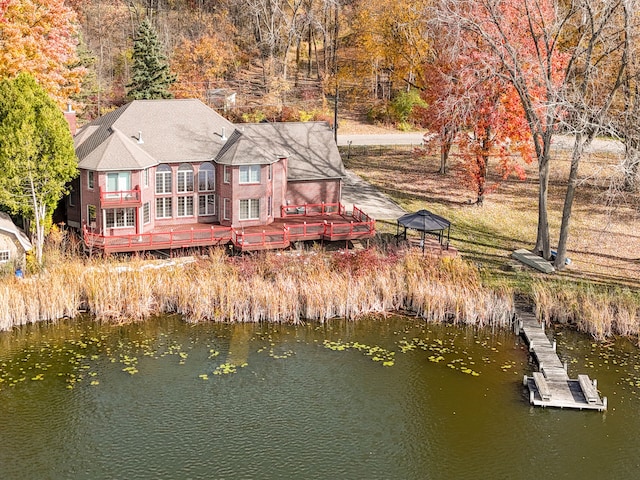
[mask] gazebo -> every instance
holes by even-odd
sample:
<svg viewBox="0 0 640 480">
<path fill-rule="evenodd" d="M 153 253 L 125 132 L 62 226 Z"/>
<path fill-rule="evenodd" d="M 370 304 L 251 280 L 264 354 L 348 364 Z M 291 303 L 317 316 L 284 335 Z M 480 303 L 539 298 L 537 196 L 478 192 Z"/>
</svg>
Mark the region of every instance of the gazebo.
<svg viewBox="0 0 640 480">
<path fill-rule="evenodd" d="M 400 238 L 400 226 L 404 227 L 403 235 L 406 240 L 406 236 L 407 228 L 421 232 L 421 246 L 424 253 L 425 247 L 425 235 L 428 233 L 436 236 L 441 247 L 449 248 L 450 232 L 451 222 L 446 219 L 427 210 L 424 209 L 417 212 L 404 215 L 397 220 L 397 237 Z"/>
</svg>

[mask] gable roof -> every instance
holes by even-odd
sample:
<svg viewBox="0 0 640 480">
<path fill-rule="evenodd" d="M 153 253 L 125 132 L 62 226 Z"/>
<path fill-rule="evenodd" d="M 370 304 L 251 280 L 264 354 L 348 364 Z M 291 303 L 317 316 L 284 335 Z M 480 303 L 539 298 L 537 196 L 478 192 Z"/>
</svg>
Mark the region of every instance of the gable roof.
<svg viewBox="0 0 640 480">
<path fill-rule="evenodd" d="M 288 158 L 288 180 L 311 180 L 331 178 L 343 178 L 346 174 L 339 151 L 333 137 L 333 132 L 327 122 L 283 122 L 281 123 L 269 123 L 247 124 L 239 126 L 240 129 L 244 128 L 244 133 L 265 150 L 272 152 L 279 156 Z"/>
<path fill-rule="evenodd" d="M 21 245 L 25 252 L 31 250 L 32 246 L 30 241 L 24 231 L 17 227 L 13 222 L 9 215 L 3 212 L 0 212 L 0 233 L 8 234 L 14 237 Z"/>
<path fill-rule="evenodd" d="M 345 171 L 331 129 L 326 122 L 309 122 L 242 124 L 237 127 L 197 99 L 135 100 L 103 116 L 84 126 L 75 137 L 76 151 L 79 161 L 79 168 L 100 171 L 112 171 L 128 169 L 142 169 L 162 163 L 198 161 L 213 161 L 226 165 L 267 164 L 273 163 L 284 157 L 288 158 L 288 180 L 311 180 L 344 177 Z"/>
<path fill-rule="evenodd" d="M 112 152 L 111 147 L 124 151 L 135 163 L 128 163 L 126 168 L 132 168 L 149 163 L 149 158 L 153 159 L 154 164 L 169 162 L 192 161 L 205 161 L 214 159 L 225 143 L 222 139 L 223 128 L 229 136 L 236 127 L 197 99 L 172 100 L 135 100 L 97 119 L 83 127 L 76 136 L 76 151 L 79 161 L 79 167 L 100 170 L 110 169 L 119 161 L 112 159 L 118 151 Z M 118 135 L 117 141 L 104 145 L 114 135 Z M 137 141 L 141 135 L 143 143 Z"/>
</svg>

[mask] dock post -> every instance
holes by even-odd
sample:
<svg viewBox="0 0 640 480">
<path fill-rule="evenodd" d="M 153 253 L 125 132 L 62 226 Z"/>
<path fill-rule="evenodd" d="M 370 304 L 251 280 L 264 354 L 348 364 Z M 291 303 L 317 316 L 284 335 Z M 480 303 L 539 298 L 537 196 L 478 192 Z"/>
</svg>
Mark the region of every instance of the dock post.
<svg viewBox="0 0 640 480">
<path fill-rule="evenodd" d="M 552 346 L 554 352 L 555 352 L 557 347 L 556 341 L 554 338 Z"/>
<path fill-rule="evenodd" d="M 592 381 L 594 388 L 596 388 L 597 391 L 597 379 L 593 379 Z"/>
<path fill-rule="evenodd" d="M 566 360 L 565 360 L 563 365 L 565 372 L 568 372 L 568 364 Z"/>
</svg>

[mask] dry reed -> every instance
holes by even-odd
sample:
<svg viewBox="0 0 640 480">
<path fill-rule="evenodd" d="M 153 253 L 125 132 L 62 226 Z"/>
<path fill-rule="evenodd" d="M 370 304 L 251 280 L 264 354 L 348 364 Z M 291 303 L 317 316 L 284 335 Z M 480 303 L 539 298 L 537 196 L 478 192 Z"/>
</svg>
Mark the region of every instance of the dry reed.
<svg viewBox="0 0 640 480">
<path fill-rule="evenodd" d="M 328 252 L 321 250 L 298 252 L 267 252 L 251 256 L 229 257 L 221 250 L 212 250 L 210 255 L 191 262 L 145 262 L 135 259 L 125 263 L 107 260 L 88 262 L 68 258 L 49 266 L 42 272 L 21 280 L 10 277 L 0 278 L 0 329 L 6 330 L 18 325 L 76 315 L 79 309 L 86 309 L 100 321 L 139 320 L 154 314 L 179 313 L 188 321 L 259 322 L 264 321 L 294 323 L 310 320 L 322 322 L 335 317 L 352 318 L 374 313 L 406 310 L 431 321 L 446 321 L 484 325 L 506 325 L 510 320 L 513 308 L 511 291 L 497 291 L 482 287 L 477 269 L 459 259 L 442 259 L 409 252 L 400 256 L 395 253 L 371 249 L 359 252 Z"/>
<path fill-rule="evenodd" d="M 640 335 L 640 295 L 628 289 L 597 289 L 590 285 L 549 282 L 535 282 L 532 289 L 537 317 L 548 324 L 553 321 L 572 324 L 578 329 L 591 335 L 597 340 L 602 340 L 614 334 L 629 336 L 635 336 Z"/>
</svg>

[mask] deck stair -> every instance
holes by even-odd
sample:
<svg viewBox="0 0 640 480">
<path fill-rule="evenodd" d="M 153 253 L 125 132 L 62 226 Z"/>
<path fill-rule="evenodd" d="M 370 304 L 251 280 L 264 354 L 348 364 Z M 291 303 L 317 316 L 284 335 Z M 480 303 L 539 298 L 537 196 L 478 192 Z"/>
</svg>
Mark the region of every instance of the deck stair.
<svg viewBox="0 0 640 480">
<path fill-rule="evenodd" d="M 535 406 L 580 409 L 603 411 L 607 409 L 607 398 L 599 395 L 596 381 L 590 379 L 588 375 L 578 375 L 578 379 L 570 379 L 567 370 L 567 364 L 562 362 L 557 353 L 555 340 L 551 342 L 544 330 L 544 325 L 538 321 L 532 312 L 526 311 L 522 308 L 518 308 L 516 316 L 516 330 L 522 335 L 529 346 L 530 354 L 537 364 L 538 370 L 530 376 L 524 375 L 523 384 L 529 388 L 529 399 L 531 404 Z"/>
</svg>

